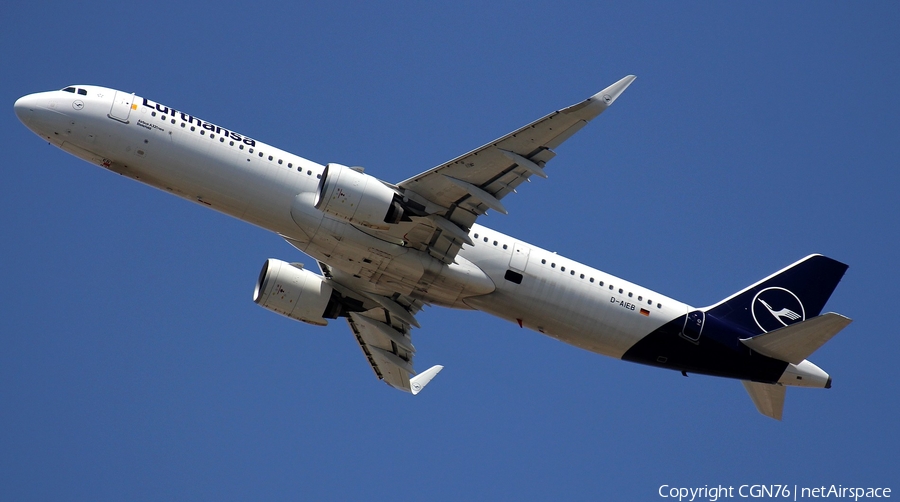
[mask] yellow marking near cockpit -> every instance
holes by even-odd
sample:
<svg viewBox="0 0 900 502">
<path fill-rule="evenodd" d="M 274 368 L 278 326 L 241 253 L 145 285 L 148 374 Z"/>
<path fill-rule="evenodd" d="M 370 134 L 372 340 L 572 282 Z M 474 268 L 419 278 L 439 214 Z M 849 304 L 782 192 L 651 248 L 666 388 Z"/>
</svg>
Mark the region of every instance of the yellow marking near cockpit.
<svg viewBox="0 0 900 502">
<path fill-rule="evenodd" d="M 137 108 L 137 104 L 132 104 L 132 110 L 136 110 Z"/>
</svg>

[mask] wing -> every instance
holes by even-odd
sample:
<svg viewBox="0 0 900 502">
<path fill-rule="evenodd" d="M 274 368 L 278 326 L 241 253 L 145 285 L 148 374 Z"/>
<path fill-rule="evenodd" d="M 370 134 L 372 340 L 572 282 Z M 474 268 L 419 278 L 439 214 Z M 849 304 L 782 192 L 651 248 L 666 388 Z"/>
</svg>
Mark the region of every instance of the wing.
<svg viewBox="0 0 900 502">
<path fill-rule="evenodd" d="M 364 292 L 360 285 L 350 277 L 324 263 L 318 262 L 329 284 L 344 295 L 357 299 L 367 310 L 349 313 L 347 321 L 364 355 L 378 378 L 393 387 L 417 395 L 443 367 L 438 365 L 418 374 L 414 370 L 413 365 L 414 347 L 411 340 L 411 330 L 413 326 L 419 327 L 414 315 L 422 306 L 421 302 L 398 294 L 391 298 Z"/>
<path fill-rule="evenodd" d="M 397 186 L 405 198 L 422 207 L 427 217 L 414 219 L 413 229 L 405 229 L 404 239 L 408 245 L 425 251 L 447 263 L 451 263 L 463 243 L 470 243 L 468 232 L 477 217 L 490 209 L 506 214 L 506 210 L 500 201 L 533 174 L 545 178 L 544 165 L 556 155 L 553 150 L 608 108 L 633 81 L 635 76 L 627 76 L 584 101 L 555 112 L 479 148 L 425 172 L 401 182 Z"/>
</svg>

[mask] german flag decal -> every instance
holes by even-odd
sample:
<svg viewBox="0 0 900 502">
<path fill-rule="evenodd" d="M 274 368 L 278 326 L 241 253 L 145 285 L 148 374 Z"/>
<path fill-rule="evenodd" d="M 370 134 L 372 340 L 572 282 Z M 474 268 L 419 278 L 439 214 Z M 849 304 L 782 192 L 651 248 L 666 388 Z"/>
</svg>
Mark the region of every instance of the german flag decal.
<svg viewBox="0 0 900 502">
<path fill-rule="evenodd" d="M 650 311 L 646 309 L 642 308 L 640 310 L 640 314 L 644 316 L 648 316 L 649 318 L 650 312 Z"/>
</svg>

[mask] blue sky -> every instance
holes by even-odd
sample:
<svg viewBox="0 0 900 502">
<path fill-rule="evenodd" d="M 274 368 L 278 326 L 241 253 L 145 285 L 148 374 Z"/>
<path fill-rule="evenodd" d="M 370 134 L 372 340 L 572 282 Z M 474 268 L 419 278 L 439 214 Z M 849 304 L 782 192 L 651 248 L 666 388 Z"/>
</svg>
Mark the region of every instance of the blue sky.
<svg viewBox="0 0 900 502">
<path fill-rule="evenodd" d="M 897 299 L 898 295 L 900 112 L 900 7 L 896 2 L 810 3 L 457 3 L 451 7 L 415 2 L 277 6 L 268 2 L 11 3 L 0 39 L 0 95 L 8 107 L 0 120 L 6 163 L 0 174 L 4 228 L 0 332 L 0 497 L 13 500 L 307 499 L 498 499 L 653 500 L 661 486 L 766 484 L 889 486 L 898 489 Z M 824 253 L 851 266 L 826 308 L 855 321 L 811 358 L 835 378 L 832 390 L 789 389 L 783 423 L 759 416 L 739 382 L 634 365 L 592 354 L 477 312 L 425 309 L 415 335 L 418 367 L 442 363 L 447 369 L 417 398 L 378 383 L 342 321 L 321 329 L 288 320 L 253 305 L 250 292 L 266 257 L 309 262 L 275 235 L 104 171 L 45 144 L 17 121 L 11 105 L 21 95 L 84 82 L 135 92 L 322 163 L 366 166 L 366 172 L 392 182 L 405 179 L 585 97 L 628 74 L 639 78 L 610 110 L 557 150 L 547 181 L 538 179 L 504 201 L 510 215 L 491 214 L 479 222 L 697 306 L 708 305 L 812 252 Z"/>
</svg>

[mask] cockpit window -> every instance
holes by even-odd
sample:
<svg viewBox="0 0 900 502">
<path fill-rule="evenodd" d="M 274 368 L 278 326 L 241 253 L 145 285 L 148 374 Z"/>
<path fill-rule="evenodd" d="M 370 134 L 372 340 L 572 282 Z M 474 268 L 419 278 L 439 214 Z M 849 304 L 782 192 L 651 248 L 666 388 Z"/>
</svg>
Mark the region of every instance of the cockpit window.
<svg viewBox="0 0 900 502">
<path fill-rule="evenodd" d="M 75 93 L 76 91 L 77 90 L 73 87 L 67 87 L 62 90 L 65 92 Z"/>
<path fill-rule="evenodd" d="M 87 95 L 87 91 L 84 89 L 78 89 L 77 92 L 80 95 Z"/>
</svg>

